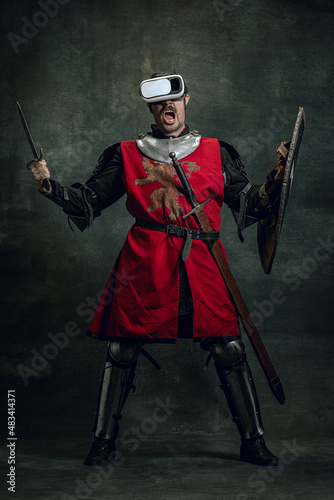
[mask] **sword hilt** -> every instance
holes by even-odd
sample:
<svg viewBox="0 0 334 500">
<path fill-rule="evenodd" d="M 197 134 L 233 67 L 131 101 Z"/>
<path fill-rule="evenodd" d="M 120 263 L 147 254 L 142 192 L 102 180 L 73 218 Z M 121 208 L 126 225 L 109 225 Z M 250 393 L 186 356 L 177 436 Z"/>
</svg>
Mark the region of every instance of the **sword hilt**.
<svg viewBox="0 0 334 500">
<path fill-rule="evenodd" d="M 51 189 L 51 184 L 49 179 L 47 178 L 43 180 L 42 187 L 48 191 L 48 195 L 50 193 L 52 188 Z M 38 159 L 38 160 L 42 160 L 43 158 L 43 151 L 41 147 L 40 149 L 40 155 Z"/>
<path fill-rule="evenodd" d="M 178 160 L 175 152 L 171 152 L 168 156 L 172 159 L 173 165 L 177 173 L 183 188 L 185 192 L 185 195 L 187 200 L 191 205 L 193 209 L 198 205 L 198 202 L 191 186 L 186 175 L 183 170 L 181 164 Z"/>
<path fill-rule="evenodd" d="M 186 175 L 183 170 L 181 165 L 176 156 L 176 152 L 171 152 L 169 155 L 173 162 L 173 165 L 177 173 L 185 192 L 186 199 L 192 205 L 192 210 L 182 217 L 184 219 L 188 218 L 191 215 L 195 214 L 201 210 L 211 199 L 211 198 L 199 204 L 195 196 L 193 189 L 190 184 Z"/>
<path fill-rule="evenodd" d="M 37 157 L 32 160 L 28 162 L 26 166 L 29 171 L 30 169 L 32 164 L 33 164 L 37 161 L 39 161 L 43 159 L 43 151 L 41 147 L 40 149 L 40 153 L 39 157 Z M 37 154 L 36 156 L 38 156 Z"/>
<path fill-rule="evenodd" d="M 34 159 L 27 163 L 27 165 L 26 166 L 29 171 L 31 169 L 31 165 L 35 163 L 37 161 L 39 161 L 43 159 L 43 151 L 41 147 L 39 157 Z M 48 191 L 49 194 L 51 191 L 51 185 L 49 179 L 48 180 L 47 178 L 43 180 L 42 187 Z"/>
</svg>

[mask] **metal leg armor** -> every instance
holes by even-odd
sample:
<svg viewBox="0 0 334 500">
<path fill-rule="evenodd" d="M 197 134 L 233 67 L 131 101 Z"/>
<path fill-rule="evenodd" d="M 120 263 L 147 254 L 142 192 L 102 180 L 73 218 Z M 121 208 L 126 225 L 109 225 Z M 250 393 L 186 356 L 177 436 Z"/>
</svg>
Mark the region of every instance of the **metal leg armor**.
<svg viewBox="0 0 334 500">
<path fill-rule="evenodd" d="M 92 448 L 85 461 L 85 465 L 105 465 L 111 461 L 114 457 L 115 449 L 115 440 L 117 436 L 119 428 L 119 422 L 122 417 L 121 412 L 123 408 L 130 390 L 134 388 L 133 383 L 137 361 L 142 348 L 141 343 L 130 341 L 123 341 L 119 342 L 110 342 L 108 349 L 107 357 L 103 372 L 97 406 L 96 419 L 94 427 L 95 434 Z"/>
<path fill-rule="evenodd" d="M 250 369 L 246 357 L 244 345 L 241 339 L 229 341 L 227 344 L 219 343 L 214 344 L 211 351 L 215 364 L 216 370 L 226 397 L 233 419 L 236 424 L 242 438 L 256 438 L 262 436 L 264 431 L 261 419 L 259 404 Z"/>
<path fill-rule="evenodd" d="M 277 465 L 279 460 L 267 449 L 262 436 L 264 432 L 258 399 L 255 387 L 247 360 L 244 345 L 241 339 L 239 338 L 223 343 L 216 343 L 211 346 L 211 354 L 215 362 L 215 367 L 228 403 L 232 416 L 233 420 L 236 424 L 242 440 L 240 455 L 241 460 L 261 465 Z"/>
<path fill-rule="evenodd" d="M 96 437 L 103 439 L 115 439 L 118 432 L 118 423 L 122 417 L 121 412 L 130 390 L 133 389 L 133 382 L 135 374 L 135 369 L 142 345 L 135 342 L 110 342 L 107 357 L 102 378 L 96 416 L 96 421 L 94 427 Z"/>
</svg>

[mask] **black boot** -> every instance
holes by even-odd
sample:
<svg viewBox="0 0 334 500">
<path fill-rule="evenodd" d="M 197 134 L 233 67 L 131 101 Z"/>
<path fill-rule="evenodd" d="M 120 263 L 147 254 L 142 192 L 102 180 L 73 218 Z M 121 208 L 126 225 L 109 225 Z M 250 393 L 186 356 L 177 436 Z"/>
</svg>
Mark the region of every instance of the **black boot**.
<svg viewBox="0 0 334 500">
<path fill-rule="evenodd" d="M 262 436 L 254 439 L 243 439 L 240 449 L 240 460 L 246 462 L 262 466 L 278 466 L 279 464 L 278 458 L 273 454 L 268 449 Z"/>
<path fill-rule="evenodd" d="M 115 441 L 110 439 L 102 439 L 94 436 L 94 440 L 92 444 L 91 449 L 84 462 L 84 465 L 95 466 L 103 466 L 107 465 L 114 460 L 116 448 L 115 447 Z"/>
</svg>

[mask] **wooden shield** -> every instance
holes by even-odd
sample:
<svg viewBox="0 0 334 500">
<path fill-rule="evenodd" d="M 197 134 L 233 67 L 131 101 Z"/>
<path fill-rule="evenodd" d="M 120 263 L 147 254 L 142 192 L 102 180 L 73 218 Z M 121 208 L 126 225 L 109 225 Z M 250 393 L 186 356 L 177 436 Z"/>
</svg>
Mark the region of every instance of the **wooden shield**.
<svg viewBox="0 0 334 500">
<path fill-rule="evenodd" d="M 277 249 L 282 228 L 283 220 L 291 187 L 299 150 L 305 125 L 305 115 L 303 107 L 299 107 L 299 111 L 297 117 L 292 137 L 286 164 L 279 202 L 266 219 L 259 221 L 257 229 L 257 235 L 258 249 L 262 266 L 266 274 L 270 273 Z"/>
</svg>

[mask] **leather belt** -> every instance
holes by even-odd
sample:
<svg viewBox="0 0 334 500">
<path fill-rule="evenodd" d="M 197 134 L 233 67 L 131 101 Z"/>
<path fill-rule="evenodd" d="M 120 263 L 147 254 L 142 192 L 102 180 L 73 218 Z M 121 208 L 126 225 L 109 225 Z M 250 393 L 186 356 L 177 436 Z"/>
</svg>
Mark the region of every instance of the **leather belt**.
<svg viewBox="0 0 334 500">
<path fill-rule="evenodd" d="M 148 221 L 141 219 L 137 218 L 135 224 L 137 226 L 150 229 L 159 231 L 164 232 L 168 235 L 177 237 L 181 237 L 185 239 L 184 247 L 182 253 L 182 258 L 184 262 L 187 259 L 191 248 L 192 240 L 213 241 L 213 242 L 219 239 L 219 231 L 211 231 L 207 232 L 175 225 L 173 224 L 164 224 L 152 221 Z"/>
</svg>

